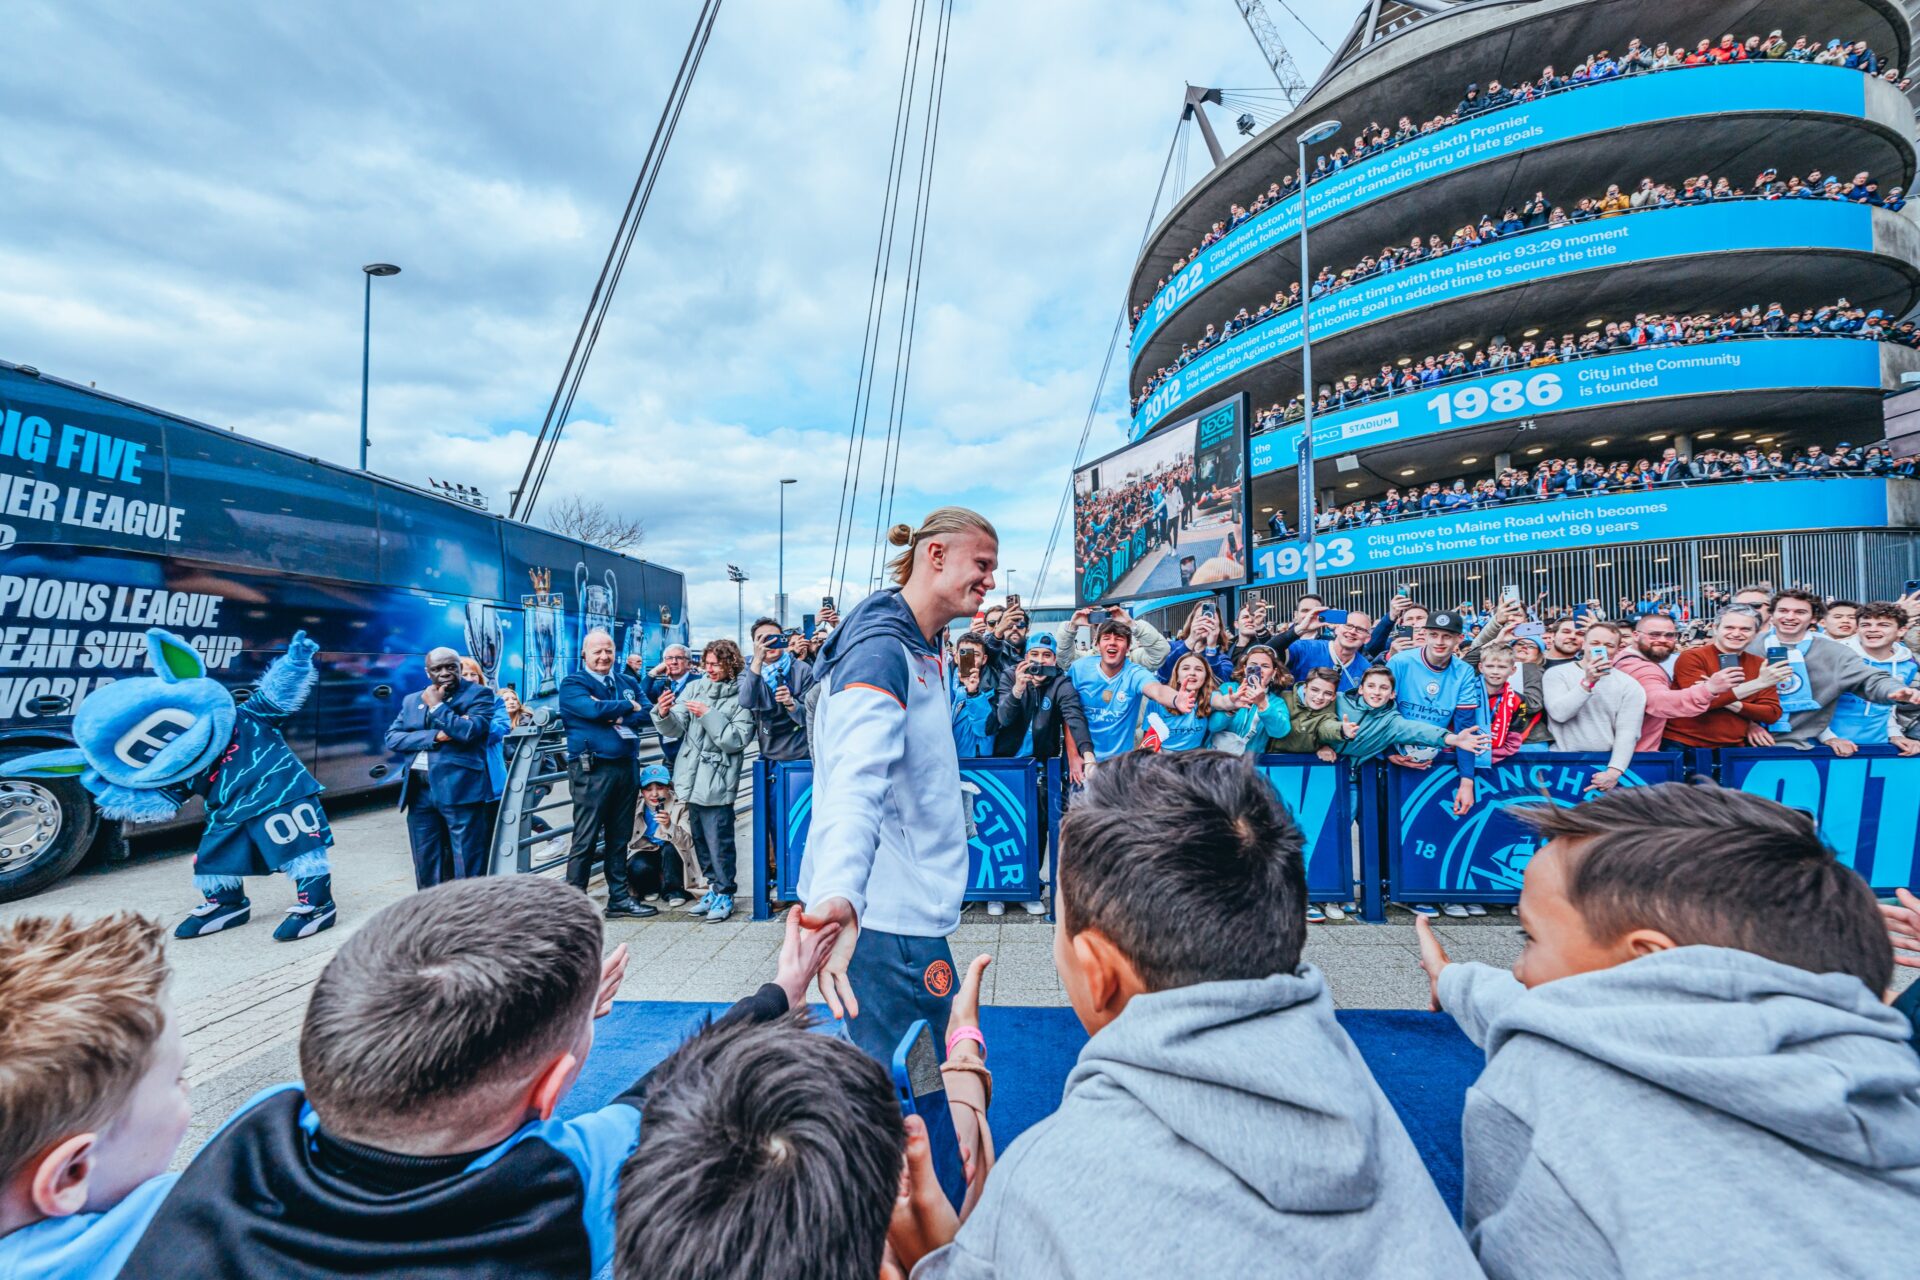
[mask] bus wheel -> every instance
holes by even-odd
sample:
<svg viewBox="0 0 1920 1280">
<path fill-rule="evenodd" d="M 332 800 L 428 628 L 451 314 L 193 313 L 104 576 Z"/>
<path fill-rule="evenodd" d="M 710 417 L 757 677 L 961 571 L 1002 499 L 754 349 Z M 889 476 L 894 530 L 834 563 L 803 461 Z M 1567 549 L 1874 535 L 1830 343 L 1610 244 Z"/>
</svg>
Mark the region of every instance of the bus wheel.
<svg viewBox="0 0 1920 1280">
<path fill-rule="evenodd" d="M 29 896 L 63 878 L 82 860 L 92 840 L 100 818 L 91 795 L 75 780 L 0 778 L 0 903 Z"/>
</svg>

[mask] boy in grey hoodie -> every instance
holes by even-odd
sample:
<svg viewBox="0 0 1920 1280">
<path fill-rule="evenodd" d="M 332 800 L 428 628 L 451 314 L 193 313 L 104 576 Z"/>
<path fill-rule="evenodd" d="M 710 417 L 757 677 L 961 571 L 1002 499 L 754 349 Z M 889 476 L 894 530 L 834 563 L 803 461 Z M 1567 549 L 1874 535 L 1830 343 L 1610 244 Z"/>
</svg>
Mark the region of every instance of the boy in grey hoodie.
<svg viewBox="0 0 1920 1280">
<path fill-rule="evenodd" d="M 1064 821 L 1059 856 L 1055 962 L 1075 1011 L 1092 1035 L 1067 1081 L 1059 1110 L 1016 1139 L 988 1173 L 978 1204 L 952 1240 L 918 1261 L 913 1280 L 1033 1277 L 1123 1280 L 1127 1277 L 1476 1277 L 1481 1275 L 1402 1125 L 1335 1017 L 1324 977 L 1301 959 L 1306 895 L 1300 833 L 1272 788 L 1234 756 L 1202 752 L 1125 754 L 1102 763 Z"/>
<path fill-rule="evenodd" d="M 1715 786 L 1672 783 L 1623 789 L 1575 807 L 1533 806 L 1513 814 L 1550 841 L 1527 865 L 1519 911 L 1528 942 L 1512 973 L 1448 960 L 1423 919 L 1416 924 L 1435 999 L 1487 1053 L 1487 1069 L 1469 1092 L 1463 1121 L 1465 1229 L 1489 1277 L 1619 1277 L 1896 1276 L 1913 1274 L 1913 1224 L 1920 1219 L 1920 1061 L 1908 1045 L 1906 1021 L 1880 999 L 1891 983 L 1892 955 L 1870 888 L 1822 844 L 1811 816 L 1768 800 Z"/>
</svg>

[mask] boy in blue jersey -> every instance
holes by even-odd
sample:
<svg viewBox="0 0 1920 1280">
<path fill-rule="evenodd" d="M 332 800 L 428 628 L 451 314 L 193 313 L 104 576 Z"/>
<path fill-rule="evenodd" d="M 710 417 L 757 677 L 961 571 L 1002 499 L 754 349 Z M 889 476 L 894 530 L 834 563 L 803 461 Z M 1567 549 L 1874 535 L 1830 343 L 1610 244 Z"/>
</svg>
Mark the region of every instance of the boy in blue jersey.
<svg viewBox="0 0 1920 1280">
<path fill-rule="evenodd" d="M 1851 691 L 1839 696 L 1832 719 L 1819 739 L 1839 756 L 1852 755 L 1855 747 L 1866 745 L 1893 745 L 1904 755 L 1920 754 L 1920 739 L 1909 737 L 1906 729 L 1913 727 L 1917 715 L 1909 708 L 1896 709 L 1890 704 L 1868 702 Z M 1841 642 L 1859 654 L 1869 667 L 1893 676 L 1903 685 L 1912 685 L 1920 674 L 1920 664 L 1899 637 L 1905 625 L 1904 610 L 1892 602 L 1874 602 L 1857 608 L 1857 629 Z"/>
<path fill-rule="evenodd" d="M 1075 661 L 1068 672 L 1080 699 L 1092 739 L 1095 760 L 1105 760 L 1132 750 L 1144 712 L 1143 698 L 1181 714 L 1194 710 L 1194 694 L 1177 694 L 1172 687 L 1156 680 L 1146 669 L 1128 660 L 1133 631 L 1129 623 L 1110 619 L 1099 626 L 1095 638 L 1095 652 Z"/>
<path fill-rule="evenodd" d="M 1459 614 L 1444 611 L 1431 614 L 1415 636 L 1417 647 L 1392 656 L 1386 664 L 1396 680 L 1396 709 L 1407 718 L 1450 730 L 1488 729 L 1488 708 L 1478 673 L 1456 654 L 1464 630 Z M 1492 764 L 1488 753 L 1455 752 L 1455 762 L 1461 776 L 1452 808 L 1456 817 L 1465 816 L 1475 801 L 1475 767 Z M 1388 760 L 1409 768 L 1426 769 L 1434 760 L 1404 754 L 1390 755 Z"/>
<path fill-rule="evenodd" d="M 182 1031 L 166 997 L 169 974 L 162 926 L 133 914 L 84 921 L 27 916 L 0 927 L 0 1276 L 56 1280 L 108 1280 L 116 1275 L 177 1176 L 165 1171 L 190 1121 Z"/>
<path fill-rule="evenodd" d="M 241 1107 L 182 1173 L 126 1264 L 127 1275 L 149 1280 L 381 1274 L 514 1280 L 594 1276 L 610 1262 L 617 1173 L 638 1139 L 643 1079 L 605 1106 L 563 1122 L 555 1116 L 592 1046 L 594 1020 L 608 1012 L 627 965 L 624 945 L 602 960 L 602 915 L 585 894 L 555 879 L 510 876 L 456 881 L 418 893 L 380 912 L 334 954 L 310 997 L 300 1044 L 302 1083 L 272 1088 Z M 791 914 L 777 978 L 721 1019 L 772 1019 L 798 1002 L 838 932 L 833 926 L 803 935 Z"/>
</svg>

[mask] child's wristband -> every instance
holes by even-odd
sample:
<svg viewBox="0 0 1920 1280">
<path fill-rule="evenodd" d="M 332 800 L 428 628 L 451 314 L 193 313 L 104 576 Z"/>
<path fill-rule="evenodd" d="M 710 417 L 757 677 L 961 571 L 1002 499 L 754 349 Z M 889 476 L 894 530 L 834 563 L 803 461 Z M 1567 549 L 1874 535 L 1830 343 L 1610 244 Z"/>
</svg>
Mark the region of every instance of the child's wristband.
<svg viewBox="0 0 1920 1280">
<path fill-rule="evenodd" d="M 954 1029 L 948 1033 L 945 1045 L 947 1057 L 951 1058 L 957 1043 L 964 1041 L 971 1041 L 978 1045 L 983 1061 L 985 1057 L 985 1044 L 983 1036 L 979 1028 L 971 1026 L 963 1026 Z"/>
</svg>

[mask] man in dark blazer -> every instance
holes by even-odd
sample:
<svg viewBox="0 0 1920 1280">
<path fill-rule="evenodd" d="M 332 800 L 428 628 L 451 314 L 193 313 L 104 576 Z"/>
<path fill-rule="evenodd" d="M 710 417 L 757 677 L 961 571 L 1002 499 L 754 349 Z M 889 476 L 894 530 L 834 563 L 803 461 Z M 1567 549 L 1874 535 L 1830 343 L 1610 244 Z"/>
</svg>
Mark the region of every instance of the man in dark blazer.
<svg viewBox="0 0 1920 1280">
<path fill-rule="evenodd" d="M 594 630 L 586 636 L 581 650 L 584 669 L 568 675 L 559 686 L 558 703 L 567 734 L 568 771 L 574 818 L 567 872 L 567 882 L 586 890 L 596 858 L 602 860 L 608 889 L 607 918 L 640 918 L 657 915 L 659 909 L 633 899 L 628 878 L 626 855 L 634 827 L 637 795 L 638 728 L 651 725 L 650 707 L 638 700 L 639 685 L 614 667 L 614 640 L 606 630 Z"/>
<path fill-rule="evenodd" d="M 458 653 L 442 646 L 428 653 L 425 666 L 431 683 L 423 690 L 406 696 L 384 739 L 388 750 L 408 755 L 399 804 L 406 813 L 417 887 L 423 889 L 450 880 L 487 874 L 491 832 L 486 816 L 492 796 L 487 759 L 489 730 L 495 707 L 494 693 L 484 685 L 461 679 Z"/>
</svg>

